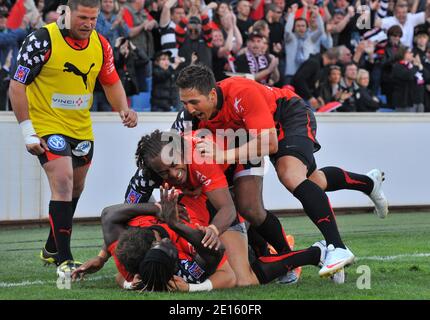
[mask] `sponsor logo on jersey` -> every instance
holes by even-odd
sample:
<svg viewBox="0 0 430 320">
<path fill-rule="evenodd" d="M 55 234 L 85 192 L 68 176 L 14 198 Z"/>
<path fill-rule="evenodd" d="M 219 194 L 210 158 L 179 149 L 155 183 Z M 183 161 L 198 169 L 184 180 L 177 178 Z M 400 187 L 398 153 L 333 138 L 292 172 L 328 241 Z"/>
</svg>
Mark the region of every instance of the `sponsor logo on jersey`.
<svg viewBox="0 0 430 320">
<path fill-rule="evenodd" d="M 188 270 L 191 275 L 196 279 L 200 279 L 201 277 L 205 272 L 196 262 L 194 262 L 189 266 Z"/>
<path fill-rule="evenodd" d="M 62 136 L 58 135 L 53 135 L 49 137 L 47 141 L 47 146 L 48 144 L 49 149 L 56 151 L 62 151 L 66 149 L 66 142 L 64 138 Z"/>
<path fill-rule="evenodd" d="M 138 203 L 140 198 L 143 196 L 139 193 L 131 189 L 126 198 L 126 202 L 129 203 Z"/>
<path fill-rule="evenodd" d="M 92 94 L 80 95 L 66 95 L 58 93 L 54 93 L 52 97 L 51 102 L 51 107 L 54 108 L 65 109 L 76 110 L 80 110 L 87 109 L 92 96 Z"/>
<path fill-rule="evenodd" d="M 78 157 L 86 156 L 89 152 L 91 148 L 91 142 L 89 141 L 81 141 L 72 151 L 73 155 L 77 156 Z"/>
<path fill-rule="evenodd" d="M 19 81 L 17 82 L 25 83 L 25 82 L 27 78 L 29 73 L 30 73 L 30 69 L 21 65 L 19 65 L 16 71 L 14 76 L 14 80 Z"/>
<path fill-rule="evenodd" d="M 241 107 L 240 103 L 242 99 L 241 97 L 241 99 L 235 98 L 234 104 L 234 108 L 237 114 L 238 113 L 242 113 L 244 110 L 242 106 Z"/>
</svg>

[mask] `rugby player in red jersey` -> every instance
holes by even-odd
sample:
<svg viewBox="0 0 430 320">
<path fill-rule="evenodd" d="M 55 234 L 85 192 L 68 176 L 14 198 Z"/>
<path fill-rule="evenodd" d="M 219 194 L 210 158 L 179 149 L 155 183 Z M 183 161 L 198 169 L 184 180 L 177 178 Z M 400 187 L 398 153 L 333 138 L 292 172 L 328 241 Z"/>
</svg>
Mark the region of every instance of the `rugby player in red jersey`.
<svg viewBox="0 0 430 320">
<path fill-rule="evenodd" d="M 110 253 L 113 257 L 120 273 L 117 277 L 118 284 L 125 289 L 144 289 L 150 291 L 208 291 L 219 288 L 229 288 L 237 284 L 235 275 L 224 255 L 224 250 L 222 246 L 217 250 L 202 246 L 204 232 L 191 223 L 179 218 L 178 201 L 178 195 L 173 187 L 169 192 L 167 185 L 165 189 L 161 188 L 161 205 L 155 204 L 122 204 L 109 207 L 103 210 L 102 221 L 104 240 L 109 252 L 102 250 L 98 257 L 89 260 L 72 274 L 72 278 L 76 279 L 90 273 L 96 272 L 102 268 L 108 259 Z M 302 265 L 318 265 L 325 256 L 325 246 L 318 242 L 311 247 L 303 250 L 266 257 L 261 257 L 250 265 L 251 280 L 247 285 L 265 284 L 293 269 Z M 208 211 L 202 212 L 197 200 L 185 195 L 180 201 L 181 204 L 187 203 L 186 209 L 189 216 L 197 216 L 193 210 L 198 210 L 200 215 L 209 215 Z"/>
<path fill-rule="evenodd" d="M 324 265 L 318 274 L 325 276 L 335 273 L 354 261 L 354 255 L 343 243 L 337 227 L 334 214 L 325 191 L 332 191 L 346 189 L 362 191 L 374 201 L 378 217 L 384 218 L 388 212 L 387 201 L 381 189 L 383 174 L 378 170 L 372 170 L 366 175 L 348 172 L 336 167 L 328 167 L 318 170 L 313 154 L 321 148 L 316 138 L 316 121 L 312 111 L 297 94 L 287 89 L 272 88 L 244 78 L 228 78 L 216 84 L 212 71 L 203 65 L 193 65 L 183 69 L 177 79 L 181 100 L 189 114 L 199 122 L 198 128 L 207 128 L 215 133 L 217 129 L 245 129 L 251 136 L 249 142 L 239 147 L 226 150 L 218 148 L 211 140 L 199 142 L 196 147 L 208 157 L 217 161 L 229 163 L 241 160 L 241 156 L 254 148 L 254 154 L 261 154 L 266 147 L 282 184 L 301 202 L 306 213 L 325 237 L 328 248 Z M 235 194 L 238 210 L 248 221 L 255 221 L 257 215 L 261 215 L 262 210 L 255 210 L 255 204 L 262 203 L 262 177 L 246 176 L 235 181 Z M 265 138 L 269 145 L 261 147 Z"/>
</svg>

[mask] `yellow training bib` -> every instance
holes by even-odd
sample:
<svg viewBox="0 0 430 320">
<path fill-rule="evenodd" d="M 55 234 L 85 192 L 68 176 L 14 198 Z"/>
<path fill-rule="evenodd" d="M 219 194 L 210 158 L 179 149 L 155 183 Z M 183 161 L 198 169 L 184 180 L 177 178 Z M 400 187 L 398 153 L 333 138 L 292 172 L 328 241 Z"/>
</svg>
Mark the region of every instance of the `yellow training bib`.
<svg viewBox="0 0 430 320">
<path fill-rule="evenodd" d="M 87 47 L 81 50 L 73 49 L 63 37 L 56 23 L 52 23 L 44 27 L 49 31 L 51 43 L 51 53 L 49 59 L 43 66 L 41 71 L 32 83 L 27 86 L 26 92 L 29 104 L 30 117 L 36 132 L 40 136 L 51 134 L 62 134 L 79 140 L 93 140 L 92 126 L 89 109 L 92 105 L 94 87 L 103 62 L 103 51 L 101 42 L 96 32 L 92 32 Z"/>
</svg>

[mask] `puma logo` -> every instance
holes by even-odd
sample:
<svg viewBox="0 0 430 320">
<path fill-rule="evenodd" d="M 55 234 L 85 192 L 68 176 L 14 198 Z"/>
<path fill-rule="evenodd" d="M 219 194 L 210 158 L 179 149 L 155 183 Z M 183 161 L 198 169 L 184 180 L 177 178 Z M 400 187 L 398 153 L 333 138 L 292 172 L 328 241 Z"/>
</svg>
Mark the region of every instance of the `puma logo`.
<svg viewBox="0 0 430 320">
<path fill-rule="evenodd" d="M 330 220 L 330 216 L 327 216 L 327 217 L 319 219 L 317 222 L 317 224 L 324 222 L 324 221 L 329 223 L 331 222 Z"/>
<path fill-rule="evenodd" d="M 69 62 L 64 63 L 64 67 L 63 72 L 71 72 L 76 75 L 82 77 L 82 79 L 85 85 L 86 90 L 87 88 L 87 77 L 92 68 L 95 66 L 95 63 L 92 63 L 87 73 L 84 73 L 79 70 L 76 66 Z"/>
<path fill-rule="evenodd" d="M 70 237 L 72 230 L 73 229 L 59 229 L 58 231 L 61 233 L 65 233 L 69 235 Z"/>
</svg>

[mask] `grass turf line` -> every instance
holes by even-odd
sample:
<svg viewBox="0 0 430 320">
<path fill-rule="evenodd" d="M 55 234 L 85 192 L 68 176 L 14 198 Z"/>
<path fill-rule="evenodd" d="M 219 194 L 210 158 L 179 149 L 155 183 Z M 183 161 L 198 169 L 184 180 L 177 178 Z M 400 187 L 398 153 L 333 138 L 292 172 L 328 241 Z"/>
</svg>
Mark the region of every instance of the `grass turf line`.
<svg viewBox="0 0 430 320">
<path fill-rule="evenodd" d="M 113 277 L 116 271 L 113 261 L 108 262 L 98 274 L 90 275 L 87 281 L 72 284 L 72 290 L 59 290 L 56 286 L 55 267 L 43 267 L 37 256 L 48 232 L 45 228 L 30 228 L 22 230 L 0 229 L 0 285 L 0 299 L 120 299 L 188 299 L 240 300 L 244 299 L 259 300 L 273 299 L 277 300 L 306 299 L 430 299 L 430 246 L 430 213 L 416 213 L 394 214 L 383 221 L 370 214 L 337 216 L 337 222 L 344 240 L 357 257 L 357 262 L 347 270 L 347 282 L 343 285 L 335 285 L 326 279 L 321 279 L 317 274 L 318 269 L 312 266 L 304 267 L 301 280 L 297 285 L 287 286 L 274 283 L 268 285 L 224 290 L 218 290 L 207 293 L 145 293 L 127 292 L 117 288 Z M 73 232 L 72 247 L 75 258 L 83 261 L 96 255 L 102 243 L 101 231 L 99 226 L 76 225 Z M 281 219 L 286 232 L 294 235 L 296 239 L 296 248 L 304 248 L 321 239 L 319 232 L 307 217 L 289 217 Z M 360 275 L 356 272 L 358 265 L 368 265 L 371 270 L 371 290 L 359 290 L 355 284 Z M 3 284 L 21 284 L 8 287 Z M 383 261 L 382 257 L 395 257 Z"/>
</svg>

